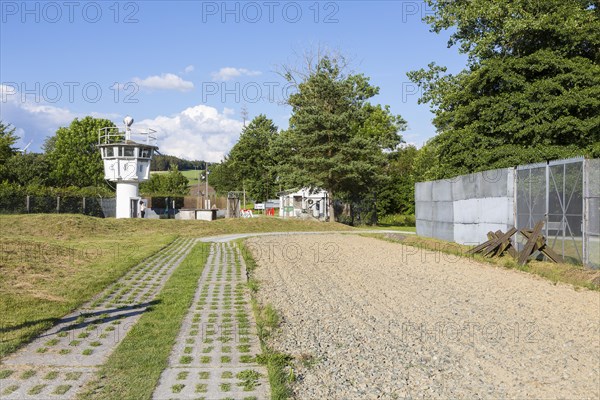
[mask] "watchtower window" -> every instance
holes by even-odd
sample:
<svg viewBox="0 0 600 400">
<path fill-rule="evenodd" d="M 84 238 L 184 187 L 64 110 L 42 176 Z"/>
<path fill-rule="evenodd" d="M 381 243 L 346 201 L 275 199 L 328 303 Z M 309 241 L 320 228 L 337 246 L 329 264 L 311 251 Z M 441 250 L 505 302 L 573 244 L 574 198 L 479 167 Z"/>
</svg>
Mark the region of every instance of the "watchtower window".
<svg viewBox="0 0 600 400">
<path fill-rule="evenodd" d="M 132 147 L 125 147 L 124 150 L 124 156 L 127 157 L 134 157 L 134 148 Z"/>
<path fill-rule="evenodd" d="M 108 147 L 104 149 L 105 151 L 105 157 L 112 157 L 114 156 L 114 152 L 113 147 Z"/>
<path fill-rule="evenodd" d="M 143 149 L 140 149 L 140 158 L 150 158 L 150 149 L 145 148 L 141 148 Z"/>
</svg>

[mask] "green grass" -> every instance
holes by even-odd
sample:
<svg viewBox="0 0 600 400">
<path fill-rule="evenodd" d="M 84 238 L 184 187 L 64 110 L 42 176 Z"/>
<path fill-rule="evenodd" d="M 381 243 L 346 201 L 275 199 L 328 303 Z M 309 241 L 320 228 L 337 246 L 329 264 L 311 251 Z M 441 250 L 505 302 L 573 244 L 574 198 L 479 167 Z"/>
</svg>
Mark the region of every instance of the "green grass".
<svg viewBox="0 0 600 400">
<path fill-rule="evenodd" d="M 8 395 L 12 393 L 18 389 L 19 387 L 20 386 L 16 385 L 12 384 L 14 385 L 10 385 L 3 389 L 2 390 L 2 394 L 4 395 Z"/>
<path fill-rule="evenodd" d="M 416 233 L 416 227 L 412 226 L 389 226 L 380 225 L 376 226 L 361 226 L 357 227 L 357 229 L 366 230 L 391 230 L 401 232 L 407 232 Z"/>
<path fill-rule="evenodd" d="M 29 390 L 27 393 L 27 394 L 32 395 L 36 395 L 42 392 L 43 390 L 47 385 L 43 384 L 38 384 L 29 389 Z"/>
<path fill-rule="evenodd" d="M 237 379 L 240 380 L 237 385 L 242 387 L 244 391 L 252 391 L 258 385 L 258 381 L 261 376 L 259 372 L 252 370 L 246 370 L 239 372 L 236 376 Z"/>
<path fill-rule="evenodd" d="M 0 372 L 0 379 L 5 379 L 11 376 L 14 372 L 13 370 L 3 370 L 1 371 Z"/>
<path fill-rule="evenodd" d="M 96 379 L 88 385 L 81 398 L 86 399 L 150 399 L 162 371 L 168 366 L 168 358 L 185 315 L 192 303 L 196 285 L 206 262 L 209 244 L 202 243 L 195 246 L 179 267 L 174 271 L 157 298 L 158 303 L 144 314 L 101 368 Z"/>
<path fill-rule="evenodd" d="M 259 304 L 256 298 L 256 292 L 252 292 L 251 304 L 255 316 L 262 353 L 257 356 L 241 355 L 240 362 L 249 362 L 256 361 L 261 364 L 266 365 L 268 373 L 268 377 L 271 388 L 271 400 L 284 400 L 292 397 L 292 393 L 290 385 L 294 380 L 293 376 L 286 372 L 291 366 L 291 356 L 273 350 L 268 344 L 268 339 L 276 330 L 280 322 L 280 318 L 276 311 L 270 304 L 264 305 Z M 253 280 L 253 272 L 256 268 L 256 262 L 242 240 L 236 241 L 241 248 L 242 256 L 246 264 L 247 269 L 250 275 L 250 280 Z"/>
<path fill-rule="evenodd" d="M 56 379 L 59 375 L 59 372 L 57 371 L 49 371 L 44 377 L 45 380 L 52 380 Z"/>
<path fill-rule="evenodd" d="M 0 325 L 4 328 L 3 339 L 0 343 L 0 358 L 10 354 L 42 332 L 48 329 L 63 316 L 75 310 L 121 277 L 140 262 L 155 253 L 178 237 L 198 237 L 233 233 L 343 230 L 353 229 L 341 224 L 273 218 L 223 219 L 216 221 L 196 221 L 133 219 L 104 219 L 79 215 L 31 214 L 27 215 L 0 215 L 0 239 L 3 244 L 0 248 L 0 276 Z M 86 318 L 80 317 L 75 323 L 81 323 Z"/>
<path fill-rule="evenodd" d="M 52 393 L 52 394 L 59 395 L 63 395 L 67 393 L 71 388 L 73 386 L 69 385 L 59 385 Z"/>
</svg>

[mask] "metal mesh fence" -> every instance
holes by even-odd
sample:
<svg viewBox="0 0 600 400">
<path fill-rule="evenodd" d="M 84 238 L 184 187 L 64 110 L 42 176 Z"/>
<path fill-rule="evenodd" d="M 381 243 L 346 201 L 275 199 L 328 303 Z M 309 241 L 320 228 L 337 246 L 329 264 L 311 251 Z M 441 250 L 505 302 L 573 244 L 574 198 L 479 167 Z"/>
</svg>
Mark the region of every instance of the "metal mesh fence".
<svg viewBox="0 0 600 400">
<path fill-rule="evenodd" d="M 594 159 L 592 160 L 585 160 L 584 177 L 584 213 L 585 217 L 584 222 L 584 254 L 588 265 L 596 268 L 600 268 L 600 159 Z"/>
<path fill-rule="evenodd" d="M 600 193 L 600 160 L 585 160 L 581 157 L 572 159 L 557 160 L 542 164 L 525 165 L 517 167 L 516 205 L 517 228 L 531 228 L 540 220 L 545 222 L 544 233 L 550 246 L 568 262 L 581 263 L 594 267 L 600 267 L 600 253 L 598 228 L 599 222 L 598 209 Z"/>
<path fill-rule="evenodd" d="M 0 214 L 7 214 L 44 213 L 58 213 L 83 214 L 98 217 L 114 217 L 116 213 L 116 200 L 112 198 L 76 197 L 33 196 L 15 195 L 2 195 L 0 198 Z"/>
</svg>

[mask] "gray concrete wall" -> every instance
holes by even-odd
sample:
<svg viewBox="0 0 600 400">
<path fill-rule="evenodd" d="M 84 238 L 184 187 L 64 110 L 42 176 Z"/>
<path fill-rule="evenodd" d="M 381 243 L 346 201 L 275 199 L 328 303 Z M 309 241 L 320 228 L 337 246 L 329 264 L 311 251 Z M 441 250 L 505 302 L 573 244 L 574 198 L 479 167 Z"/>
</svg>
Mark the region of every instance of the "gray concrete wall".
<svg viewBox="0 0 600 400">
<path fill-rule="evenodd" d="M 480 243 L 487 240 L 487 232 L 499 230 L 505 231 L 514 225 L 514 169 L 507 168 L 460 176 L 450 179 L 417 183 L 415 188 L 416 216 L 417 233 L 422 236 L 431 237 L 466 244 Z"/>
</svg>

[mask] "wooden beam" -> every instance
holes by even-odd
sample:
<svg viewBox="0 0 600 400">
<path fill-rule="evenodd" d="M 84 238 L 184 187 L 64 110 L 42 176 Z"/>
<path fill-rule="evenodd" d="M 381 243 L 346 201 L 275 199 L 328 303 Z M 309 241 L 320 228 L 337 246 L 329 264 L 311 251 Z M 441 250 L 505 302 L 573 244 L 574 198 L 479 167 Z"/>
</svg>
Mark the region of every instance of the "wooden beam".
<svg viewBox="0 0 600 400">
<path fill-rule="evenodd" d="M 510 239 L 510 237 L 516 233 L 517 229 L 513 227 L 514 228 L 511 228 L 505 233 L 499 237 L 488 246 L 486 248 L 483 252 L 484 256 L 492 252 L 493 251 L 504 242 Z"/>
<path fill-rule="evenodd" d="M 467 254 L 474 254 L 482 250 L 492 243 L 493 240 L 489 240 L 485 242 L 468 250 L 466 253 Z"/>
<path fill-rule="evenodd" d="M 544 225 L 544 221 L 540 219 L 536 224 L 532 233 L 529 237 L 524 249 L 520 253 L 518 260 L 519 265 L 524 265 L 531 254 L 532 254 L 534 246 L 535 246 L 538 238 Z"/>
<path fill-rule="evenodd" d="M 558 254 L 547 244 L 546 239 L 542 237 L 543 239 L 542 244 L 537 246 L 539 246 L 538 250 L 542 252 L 546 257 L 552 261 L 557 263 L 561 263 L 565 260 Z M 531 237 L 531 233 L 530 233 L 526 231 L 521 231 L 520 233 L 528 239 Z"/>
</svg>

